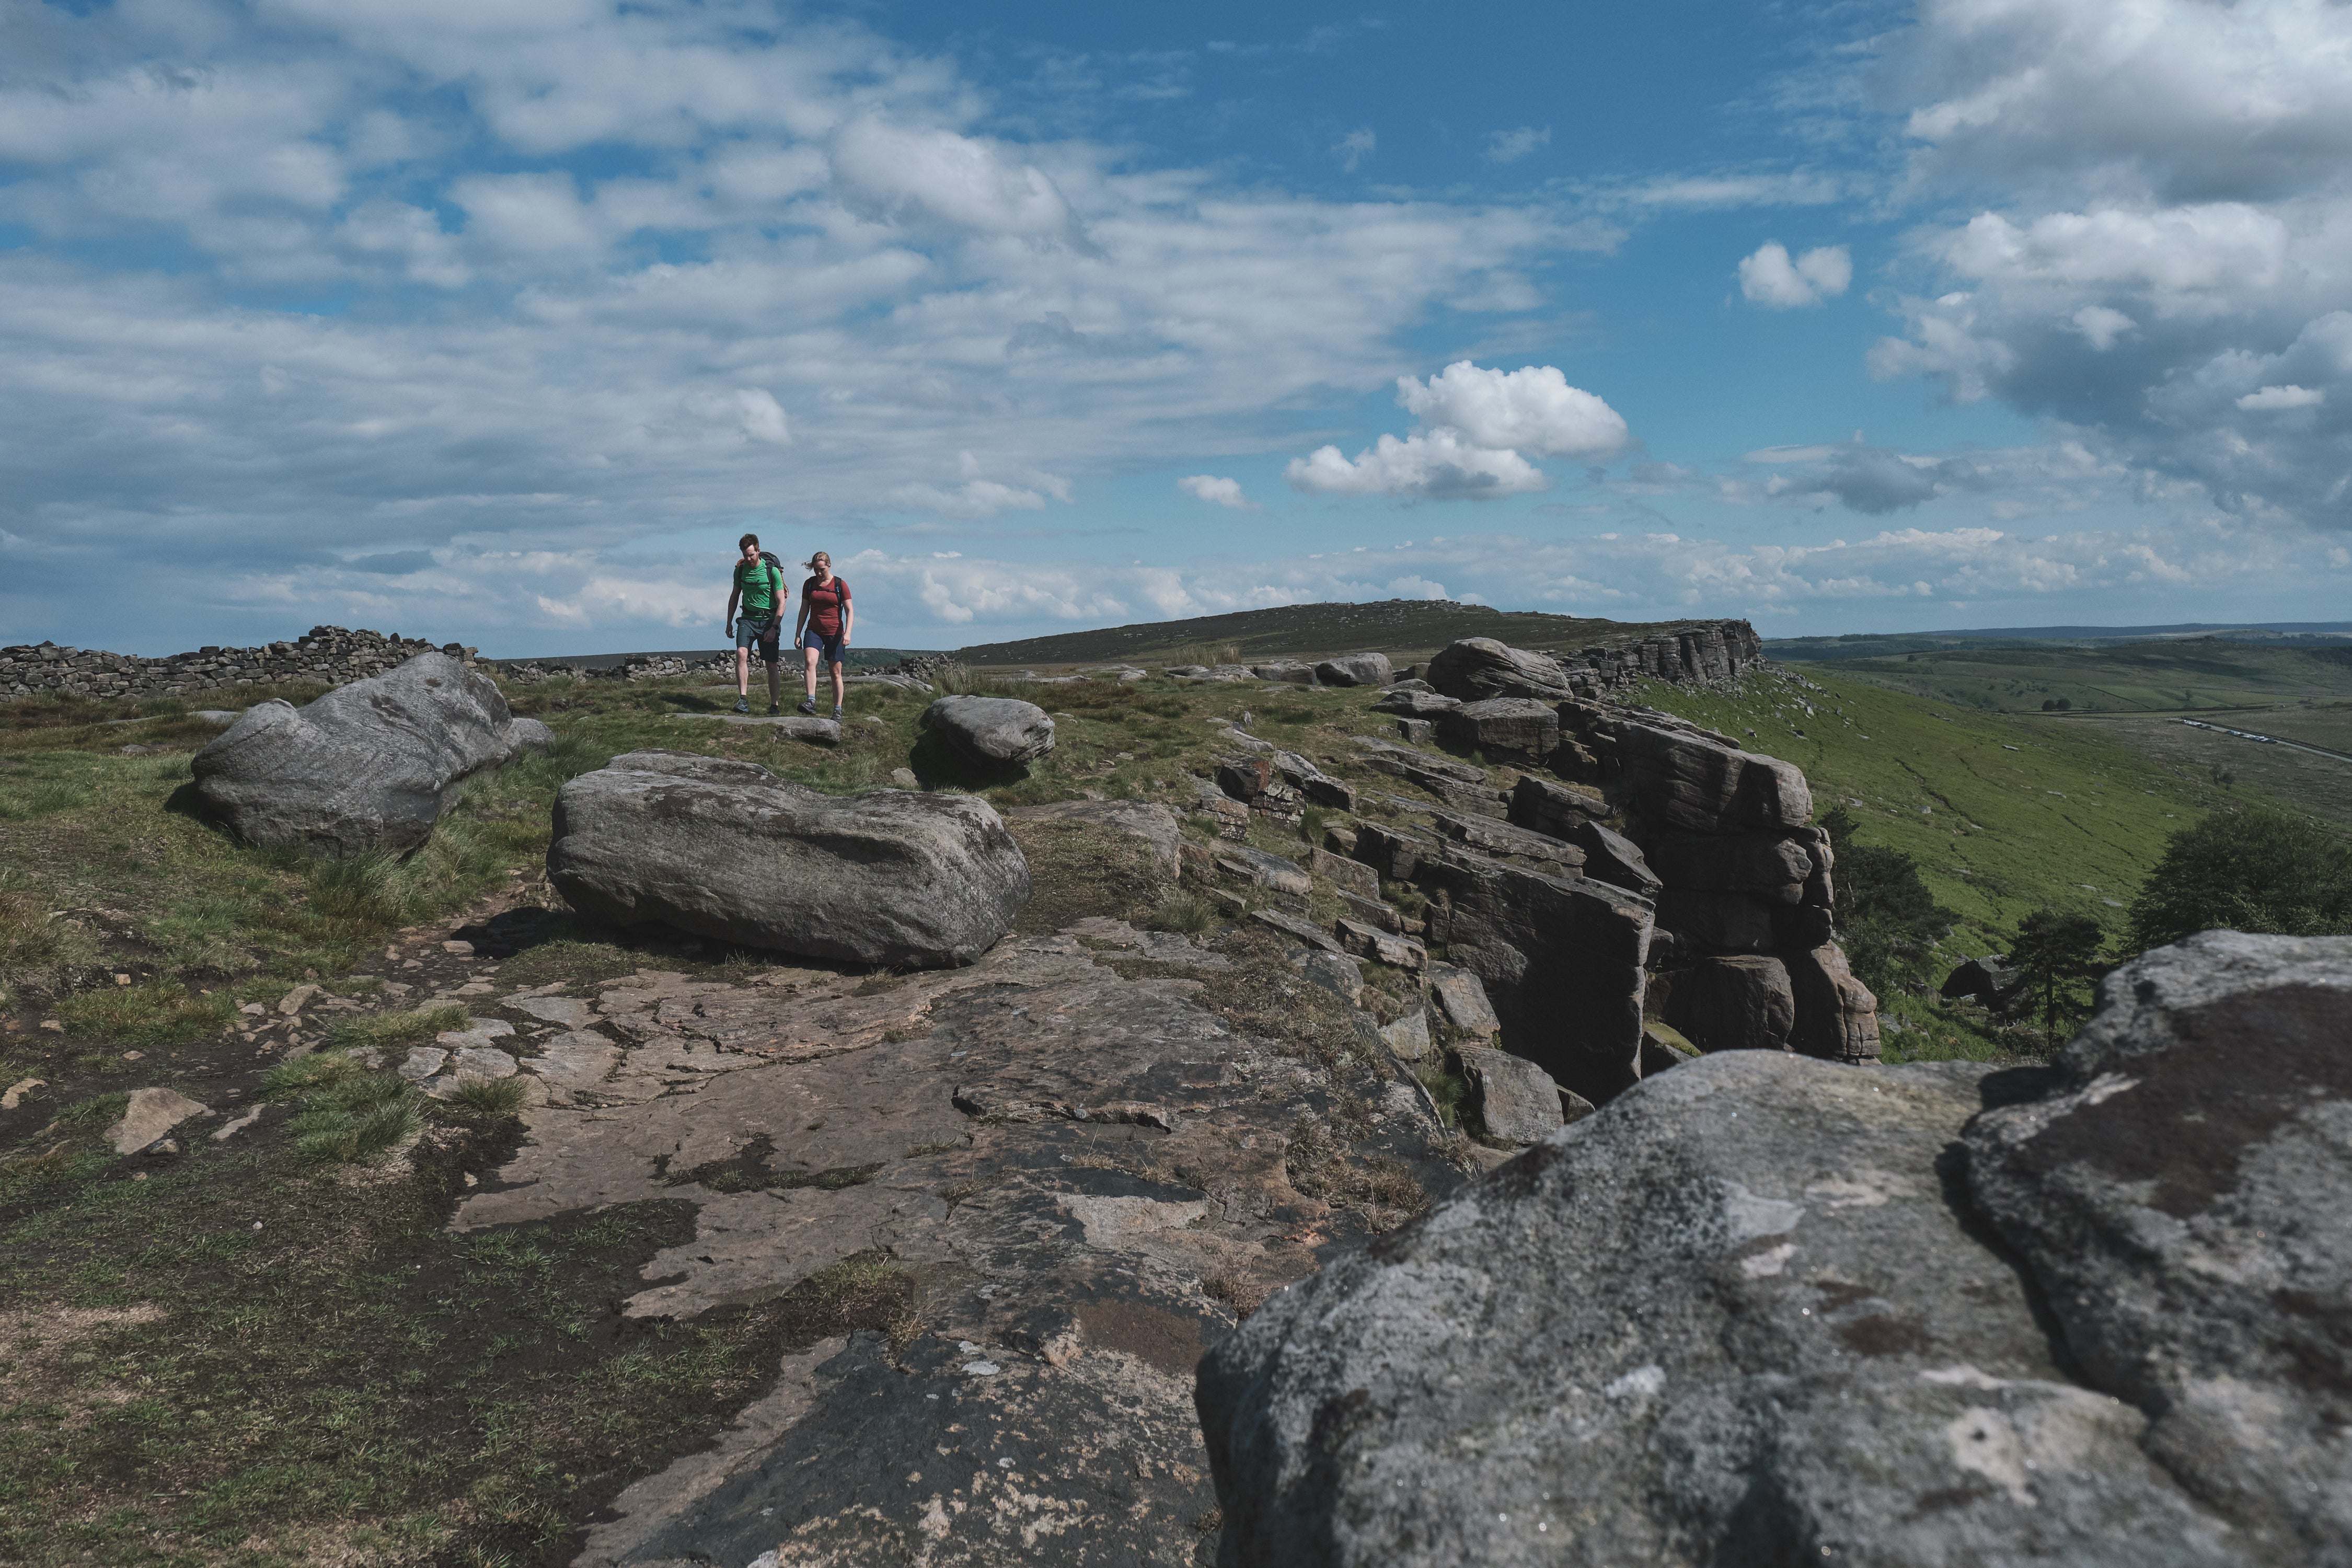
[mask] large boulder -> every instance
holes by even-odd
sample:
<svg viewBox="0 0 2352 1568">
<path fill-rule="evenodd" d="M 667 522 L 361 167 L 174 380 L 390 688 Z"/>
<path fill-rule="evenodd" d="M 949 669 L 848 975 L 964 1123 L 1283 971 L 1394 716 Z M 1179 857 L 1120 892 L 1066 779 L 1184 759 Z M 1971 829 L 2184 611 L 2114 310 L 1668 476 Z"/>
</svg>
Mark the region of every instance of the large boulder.
<svg viewBox="0 0 2352 1568">
<path fill-rule="evenodd" d="M 1295 660 L 1276 660 L 1252 666 L 1252 672 L 1260 679 L 1274 682 L 1313 686 L 1318 684 L 1316 668 Z"/>
<path fill-rule="evenodd" d="M 1015 699 L 963 696 L 938 698 L 926 708 L 918 724 L 976 763 L 1013 765 L 1026 764 L 1052 752 L 1055 744 L 1055 725 L 1050 716 L 1035 704 Z"/>
<path fill-rule="evenodd" d="M 1430 662 L 1425 679 L 1440 693 L 1467 702 L 1499 697 L 1520 697 L 1557 701 L 1573 695 L 1568 673 L 1551 657 L 1513 648 L 1493 638 L 1475 637 L 1458 640 L 1439 652 Z"/>
<path fill-rule="evenodd" d="M 1670 886 L 1693 889 L 1756 892 L 1780 902 L 1799 903 L 1813 866 L 1806 841 L 1766 834 L 1706 835 L 1672 834 L 1653 839 L 1645 847 L 1646 863 Z"/>
<path fill-rule="evenodd" d="M 1661 1010 L 1666 1022 L 1702 1050 L 1754 1049 L 1780 1050 L 1787 1047 L 1797 1020 L 1796 996 L 1789 969 L 1780 959 L 1760 953 L 1705 959 L 1668 973 L 1664 984 Z"/>
<path fill-rule="evenodd" d="M 1706 833 L 1805 827 L 1813 809 L 1802 771 L 1786 761 L 1743 751 L 1726 736 L 1647 710 L 1635 714 L 1587 703 L 1563 703 L 1559 710 L 1563 730 L 1562 763 L 1597 784 L 1660 830 Z"/>
<path fill-rule="evenodd" d="M 1550 1138 L 1407 1226 L 1277 1294 L 1203 1361 L 1196 1396 L 1223 1514 L 1220 1563 L 1448 1568 L 1456 1563 L 1868 1563 L 1896 1568 L 2037 1563 L 2099 1568 L 2267 1568 L 2352 1563 L 2352 1447 L 2345 1434 L 2352 1279 L 2352 942 L 2207 935 L 2126 966 L 2055 1072 L 1953 1063 L 1849 1068 L 1781 1053 L 1728 1052 L 1682 1064 Z"/>
<path fill-rule="evenodd" d="M 625 925 L 656 921 L 743 946 L 868 964 L 926 968 L 971 963 L 1005 933 L 1031 895 L 1028 863 L 994 809 L 976 796 L 887 790 L 835 797 L 782 780 L 755 764 L 671 752 L 630 752 L 565 784 L 558 795 L 548 866 L 553 886 L 581 912 Z"/>
<path fill-rule="evenodd" d="M 2212 931 L 2141 957 L 2104 982 L 2099 1011 L 2059 1057 L 2057 1092 L 1982 1115 L 1966 1131 L 1969 1181 L 1976 1205 L 2030 1269 L 2085 1379 L 2150 1416 L 2139 1447 L 2236 1527 L 2238 1561 L 2337 1564 L 2352 1563 L 2352 938 L 2291 939 Z"/>
<path fill-rule="evenodd" d="M 1323 685 L 1335 687 L 1387 686 L 1394 678 L 1391 662 L 1384 654 L 1374 652 L 1358 652 L 1321 661 L 1314 667 L 1314 673 Z"/>
<path fill-rule="evenodd" d="M 1371 711 L 1401 717 L 1429 720 L 1437 718 L 1463 705 L 1460 700 L 1430 690 L 1392 689 L 1371 705 Z"/>
<path fill-rule="evenodd" d="M 550 732 L 535 720 L 516 719 L 495 683 L 446 655 L 428 651 L 384 673 L 340 687 L 298 710 L 281 700 L 265 700 L 249 709 L 192 760 L 197 795 L 206 809 L 247 843 L 303 848 L 340 858 L 406 850 L 423 843 L 472 777 L 548 743 Z"/>
<path fill-rule="evenodd" d="M 1497 1142 L 1523 1147 L 1540 1141 L 1562 1126 L 1563 1110 L 1559 1086 L 1536 1064 L 1501 1050 L 1479 1047 L 1464 1047 L 1456 1052 L 1470 1087 L 1475 1111 L 1488 1137 Z"/>
<path fill-rule="evenodd" d="M 1816 947 L 1783 954 L 1797 1002 L 1797 1024 L 1790 1039 L 1792 1047 L 1807 1055 L 1850 1063 L 1877 1060 L 1882 1047 L 1874 994 L 1852 973 L 1843 948 L 1825 941 Z"/>
<path fill-rule="evenodd" d="M 1442 713 L 1436 720 L 1438 734 L 1449 744 L 1466 750 L 1476 750 L 1493 761 L 1542 763 L 1558 746 L 1560 722 L 1554 706 L 1528 698 L 1497 698 L 1463 703 Z"/>
</svg>

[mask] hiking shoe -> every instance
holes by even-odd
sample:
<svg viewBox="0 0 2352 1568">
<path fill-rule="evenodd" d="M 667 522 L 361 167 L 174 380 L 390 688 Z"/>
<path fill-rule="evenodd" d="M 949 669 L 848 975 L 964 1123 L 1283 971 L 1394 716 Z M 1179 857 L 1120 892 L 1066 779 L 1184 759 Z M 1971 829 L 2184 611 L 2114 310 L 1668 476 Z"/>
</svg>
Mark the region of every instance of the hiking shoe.
<svg viewBox="0 0 2352 1568">
<path fill-rule="evenodd" d="M 833 720 L 837 722 L 844 719 L 844 710 L 841 706 L 837 705 L 833 709 L 832 715 Z"/>
<path fill-rule="evenodd" d="M 808 716 L 814 717 L 818 714 L 814 698 L 803 700 L 798 706 L 799 711 Z"/>
<path fill-rule="evenodd" d="M 783 710 L 781 703 L 772 703 L 768 710 L 768 717 L 777 717 L 782 715 Z"/>
<path fill-rule="evenodd" d="M 733 712 L 740 714 L 749 714 L 751 710 L 750 705 L 747 698 L 739 698 L 738 701 L 734 706 Z"/>
</svg>

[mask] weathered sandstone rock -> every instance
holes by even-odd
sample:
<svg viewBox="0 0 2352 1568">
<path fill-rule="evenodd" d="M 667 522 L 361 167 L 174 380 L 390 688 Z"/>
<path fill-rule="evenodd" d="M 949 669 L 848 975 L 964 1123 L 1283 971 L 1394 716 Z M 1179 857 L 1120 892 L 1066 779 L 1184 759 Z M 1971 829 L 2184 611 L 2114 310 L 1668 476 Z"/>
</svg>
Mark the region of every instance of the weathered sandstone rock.
<svg viewBox="0 0 2352 1568">
<path fill-rule="evenodd" d="M 1052 752 L 1055 742 L 1054 721 L 1035 704 L 1014 699 L 952 695 L 934 700 L 920 717 L 919 725 L 976 762 L 1024 765 Z"/>
<path fill-rule="evenodd" d="M 299 710 L 277 699 L 257 704 L 194 756 L 192 765 L 199 799 L 237 836 L 250 843 L 298 847 L 337 857 L 409 849 L 424 842 L 469 778 L 548 743 L 550 732 L 537 720 L 515 719 L 495 683 L 444 654 L 425 652 L 382 674 L 339 688 Z"/>
<path fill-rule="evenodd" d="M 929 967 L 970 963 L 1003 935 L 1031 894 L 1027 862 L 992 808 L 975 796 L 882 790 L 843 799 L 783 781 L 753 764 L 667 752 L 638 752 L 569 782 L 558 795 L 548 866 L 555 888 L 584 913 L 625 925 L 654 921 L 743 945 L 867 963 Z"/>
<path fill-rule="evenodd" d="M 1468 1046 L 1458 1052 L 1465 1074 L 1470 1081 L 1475 1109 L 1488 1135 L 1498 1142 L 1523 1146 L 1541 1141 L 1563 1125 L 1559 1087 L 1535 1063 L 1500 1050 Z"/>
<path fill-rule="evenodd" d="M 2339 1306 L 2352 1284 L 2352 942 L 2207 935 L 2132 963 L 2105 984 L 2101 1010 L 2052 1072 L 1954 1064 L 1845 1068 L 1781 1053 L 1727 1052 L 1681 1065 L 1529 1151 L 1426 1215 L 1279 1294 L 1204 1361 L 1197 1394 L 1223 1513 L 1221 1564 L 1421 1565 L 1866 1563 L 1898 1568 L 2040 1563 L 2102 1568 L 2285 1568 L 2352 1562 L 2352 1452 L 2342 1416 L 2352 1336 Z"/>
<path fill-rule="evenodd" d="M 1493 638 L 1475 637 L 1456 641 L 1439 652 L 1430 662 L 1426 679 L 1438 692 L 1468 702 L 1499 697 L 1517 697 L 1559 700 L 1571 696 L 1570 681 L 1557 661 L 1545 656 L 1513 648 Z"/>
<path fill-rule="evenodd" d="M 1730 739 L 1660 713 L 1606 709 L 1595 704 L 1570 702 L 1560 705 L 1565 754 L 1571 742 L 1593 757 L 1590 779 L 1660 829 L 1713 833 L 1759 828 L 1806 827 L 1813 807 L 1802 772 L 1785 761 L 1742 751 Z"/>
<path fill-rule="evenodd" d="M 117 1154 L 131 1154 L 156 1142 L 182 1122 L 194 1116 L 210 1114 L 206 1106 L 167 1088 L 144 1088 L 130 1093 L 122 1116 L 107 1130 L 106 1135 Z"/>
<path fill-rule="evenodd" d="M 1783 954 L 1797 1003 L 1797 1021 L 1790 1040 L 1792 1047 L 1805 1055 L 1853 1063 L 1877 1059 L 1881 1047 L 1874 995 L 1852 973 L 1843 949 L 1831 942 L 1807 951 Z"/>
<path fill-rule="evenodd" d="M 1318 684 L 1315 667 L 1293 660 L 1277 660 L 1252 666 L 1252 671 L 1258 679 L 1268 681 L 1312 686 Z"/>
<path fill-rule="evenodd" d="M 1754 1049 L 1777 1050 L 1787 1047 L 1798 1016 L 1796 996 L 1788 968 L 1779 958 L 1759 954 L 1710 957 L 1675 970 L 1665 979 L 1663 1012 L 1666 1022 L 1702 1050 Z"/>
<path fill-rule="evenodd" d="M 1557 748 L 1560 731 L 1557 710 L 1550 704 L 1527 698 L 1496 698 L 1465 703 L 1445 711 L 1437 720 L 1437 733 L 1454 747 L 1479 750 L 1491 761 L 1541 763 Z"/>
<path fill-rule="evenodd" d="M 1426 690 L 1417 690 L 1400 688 L 1392 690 L 1370 707 L 1372 711 L 1405 718 L 1429 720 L 1436 718 L 1463 705 L 1458 700 Z"/>
<path fill-rule="evenodd" d="M 1314 674 L 1324 685 L 1336 687 L 1386 686 L 1393 679 L 1392 668 L 1386 655 L 1376 652 L 1359 652 L 1322 661 L 1314 667 Z"/>
</svg>

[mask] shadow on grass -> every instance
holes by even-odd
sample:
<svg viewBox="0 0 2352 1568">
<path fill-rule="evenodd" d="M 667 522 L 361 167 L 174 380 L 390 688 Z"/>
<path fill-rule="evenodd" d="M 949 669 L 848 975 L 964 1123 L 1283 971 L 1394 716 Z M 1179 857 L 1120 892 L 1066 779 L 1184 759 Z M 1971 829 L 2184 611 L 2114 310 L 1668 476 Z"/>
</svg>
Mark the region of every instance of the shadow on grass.
<svg viewBox="0 0 2352 1568">
<path fill-rule="evenodd" d="M 1030 769 L 1024 764 L 980 761 L 964 754 L 931 731 L 920 733 L 908 752 L 908 763 L 923 789 L 957 788 L 975 793 L 1021 783 L 1030 778 Z"/>
</svg>

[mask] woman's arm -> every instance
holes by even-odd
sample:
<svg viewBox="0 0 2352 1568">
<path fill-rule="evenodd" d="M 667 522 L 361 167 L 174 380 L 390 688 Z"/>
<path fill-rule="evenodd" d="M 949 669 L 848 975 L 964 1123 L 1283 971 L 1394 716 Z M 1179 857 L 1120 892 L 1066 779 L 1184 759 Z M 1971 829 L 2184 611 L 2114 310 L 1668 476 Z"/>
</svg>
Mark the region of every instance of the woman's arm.
<svg viewBox="0 0 2352 1568">
<path fill-rule="evenodd" d="M 841 646 L 845 648 L 850 645 L 852 626 L 854 616 L 854 604 L 845 595 L 842 601 L 842 625 Z"/>
</svg>

